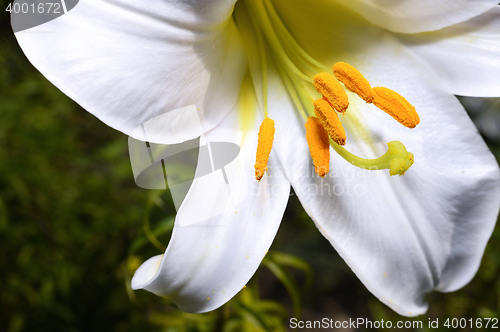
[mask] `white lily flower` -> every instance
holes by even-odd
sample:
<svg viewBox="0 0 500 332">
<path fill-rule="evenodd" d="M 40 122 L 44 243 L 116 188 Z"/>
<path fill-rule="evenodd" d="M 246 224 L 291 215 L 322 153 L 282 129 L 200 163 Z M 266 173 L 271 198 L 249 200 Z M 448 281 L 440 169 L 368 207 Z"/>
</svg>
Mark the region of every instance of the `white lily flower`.
<svg viewBox="0 0 500 332">
<path fill-rule="evenodd" d="M 235 195 L 240 197 L 228 212 L 208 220 L 203 227 L 175 227 L 166 254 L 150 258 L 137 271 L 131 283 L 134 289 L 142 288 L 172 300 L 185 312 L 204 312 L 215 309 L 230 300 L 251 278 L 275 237 L 289 197 L 290 183 L 311 219 L 364 284 L 377 298 L 403 316 L 416 316 L 428 310 L 423 295 L 434 290 L 448 293 L 461 288 L 474 277 L 498 216 L 500 200 L 500 175 L 497 163 L 454 94 L 473 96 L 500 96 L 500 10 L 497 0 L 409 0 L 387 1 L 365 0 L 209 0 L 148 0 L 83 0 L 66 15 L 15 35 L 31 63 L 57 87 L 105 123 L 127 134 L 144 122 L 166 112 L 193 104 L 199 107 L 206 140 L 233 142 L 241 147 L 240 155 L 226 169 Z M 387 170 L 367 170 L 356 167 L 331 148 L 330 173 L 323 178 L 315 176 L 303 125 L 313 105 L 307 97 L 319 98 L 308 78 L 342 60 L 356 67 L 372 85 L 394 89 L 416 108 L 421 123 L 412 131 L 348 91 L 350 106 L 341 120 L 347 135 L 346 148 L 354 154 L 369 158 L 381 157 L 390 141 L 399 140 L 415 155 L 415 162 L 404 176 L 390 177 Z M 266 114 L 275 121 L 275 134 L 267 172 L 259 183 L 253 176 L 259 126 Z M 188 119 L 178 116 L 166 128 L 171 144 L 199 136 Z M 177 215 L 176 225 L 200 203 L 205 187 L 194 182 Z"/>
</svg>

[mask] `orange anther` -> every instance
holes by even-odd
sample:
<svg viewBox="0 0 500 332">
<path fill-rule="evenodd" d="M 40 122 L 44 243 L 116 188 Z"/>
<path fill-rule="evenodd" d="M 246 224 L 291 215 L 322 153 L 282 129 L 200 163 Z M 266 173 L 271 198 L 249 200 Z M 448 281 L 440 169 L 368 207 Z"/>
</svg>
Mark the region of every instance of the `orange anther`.
<svg viewBox="0 0 500 332">
<path fill-rule="evenodd" d="M 333 72 L 336 78 L 345 85 L 346 88 L 355 93 L 368 103 L 372 103 L 375 97 L 375 94 L 370 84 L 364 76 L 354 67 L 344 62 L 337 62 L 333 67 Z"/>
<path fill-rule="evenodd" d="M 390 115 L 400 123 L 409 128 L 413 128 L 419 124 L 420 120 L 419 116 L 414 107 L 403 97 L 399 94 L 392 90 L 384 87 L 376 87 L 372 89 L 376 92 L 376 98 L 374 99 L 374 103 L 376 106 Z"/>
<path fill-rule="evenodd" d="M 340 145 L 345 145 L 346 141 L 346 135 L 343 127 L 337 115 L 330 104 L 324 99 L 321 98 L 314 101 L 315 115 L 319 119 L 321 123 L 328 133 L 328 134 L 333 141 Z"/>
<path fill-rule="evenodd" d="M 311 156 L 313 160 L 315 171 L 319 176 L 324 177 L 329 171 L 330 152 L 329 147 L 329 140 L 328 135 L 326 131 L 322 125 L 319 119 L 315 117 L 309 117 L 305 123 L 306 133 L 306 137 L 308 144 Z"/>
<path fill-rule="evenodd" d="M 255 172 L 255 176 L 258 181 L 260 181 L 264 175 L 267 170 L 267 165 L 269 157 L 271 151 L 274 138 L 275 130 L 275 124 L 273 120 L 267 117 L 263 121 L 259 129 L 258 138 L 258 142 L 256 155 Z"/>
<path fill-rule="evenodd" d="M 347 109 L 349 104 L 348 98 L 346 93 L 339 82 L 335 78 L 329 74 L 325 73 L 319 73 L 314 76 L 314 85 L 317 91 L 322 94 L 325 99 L 331 104 L 336 111 L 344 113 Z"/>
</svg>

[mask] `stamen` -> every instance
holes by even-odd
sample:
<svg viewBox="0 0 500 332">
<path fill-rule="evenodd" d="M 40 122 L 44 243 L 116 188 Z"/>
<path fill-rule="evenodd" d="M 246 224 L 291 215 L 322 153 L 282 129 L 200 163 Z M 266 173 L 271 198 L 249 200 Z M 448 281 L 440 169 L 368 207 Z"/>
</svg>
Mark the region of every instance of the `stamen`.
<svg viewBox="0 0 500 332">
<path fill-rule="evenodd" d="M 284 49 L 281 43 L 279 38 L 276 33 L 267 14 L 264 4 L 260 1 L 249 1 L 244 3 L 249 6 L 248 7 L 250 15 L 254 15 L 258 22 L 271 47 L 276 54 L 281 58 L 289 70 L 293 72 L 298 76 L 307 81 L 312 83 L 312 79 L 300 71 L 290 59 Z"/>
<path fill-rule="evenodd" d="M 263 100 L 264 114 L 265 117 L 268 117 L 268 88 L 267 83 L 268 85 L 267 78 L 267 58 L 264 40 L 261 30 L 259 28 L 255 18 L 251 14 L 250 16 L 256 37 L 258 45 L 261 63 L 262 83 Z"/>
<path fill-rule="evenodd" d="M 288 30 L 285 25 L 281 20 L 273 5 L 271 1 L 265 1 L 264 4 L 269 13 L 270 18 L 273 24 L 276 25 L 276 29 L 280 36 L 282 38 L 286 41 L 289 47 L 288 49 L 293 52 L 302 57 L 305 61 L 309 62 L 314 66 L 323 71 L 329 71 L 328 67 L 319 62 L 306 52 L 294 38 Z"/>
<path fill-rule="evenodd" d="M 384 88 L 373 88 L 363 75 L 351 65 L 341 61 L 333 66 L 334 77 L 326 73 L 319 74 L 310 79 L 313 73 L 327 70 L 323 64 L 317 61 L 305 51 L 288 30 L 271 3 L 266 0 L 254 0 L 244 2 L 255 33 L 260 54 L 254 57 L 254 64 L 261 61 L 262 88 L 265 117 L 259 129 L 255 168 L 255 177 L 259 182 L 266 172 L 275 133 L 275 122 L 267 116 L 267 57 L 273 59 L 294 104 L 299 112 L 305 120 L 306 136 L 316 172 L 323 177 L 329 172 L 329 143 L 340 156 L 353 165 L 365 169 L 389 169 L 390 175 L 403 175 L 414 162 L 413 154 L 407 151 L 403 144 L 397 141 L 388 143 L 389 150 L 381 157 L 374 159 L 363 159 L 351 153 L 341 146 L 346 144 L 346 134 L 337 113 L 346 111 L 350 103 L 343 87 L 357 94 L 368 103 L 373 103 L 406 126 L 412 128 L 419 124 L 419 118 L 414 108 L 403 97 L 391 90 Z M 316 89 L 324 97 L 314 101 L 304 85 L 304 81 L 314 83 Z"/>
<path fill-rule="evenodd" d="M 333 67 L 333 72 L 336 78 L 345 85 L 346 88 L 355 93 L 368 103 L 372 103 L 375 97 L 375 94 L 370 84 L 366 78 L 354 67 L 344 62 L 337 62 Z"/>
<path fill-rule="evenodd" d="M 255 176 L 258 181 L 260 181 L 264 175 L 267 170 L 267 165 L 269 157 L 271 151 L 274 138 L 275 130 L 275 125 L 273 120 L 267 117 L 263 121 L 259 129 L 258 138 L 258 142 L 256 155 L 255 172 Z"/>
<path fill-rule="evenodd" d="M 281 67 L 283 66 L 277 66 L 277 68 L 283 81 L 288 92 L 297 109 L 305 121 L 307 118 L 307 116 L 302 103 L 300 99 L 301 96 L 297 94 L 296 90 L 296 86 L 293 81 L 293 78 L 289 76 L 287 72 Z"/>
<path fill-rule="evenodd" d="M 339 112 L 343 113 L 348 109 L 349 103 L 347 95 L 343 89 L 340 83 L 332 76 L 326 73 L 318 73 L 313 78 L 315 87 L 318 92 L 322 94 L 325 99 Z"/>
<path fill-rule="evenodd" d="M 400 123 L 409 128 L 413 128 L 419 124 L 420 120 L 419 116 L 414 107 L 403 97 L 394 91 L 390 89 L 383 87 L 375 87 L 373 89 L 376 94 L 376 98 L 375 98 L 373 103 L 379 108 L 384 111 L 391 116 Z"/>
<path fill-rule="evenodd" d="M 324 99 L 320 98 L 315 100 L 314 102 L 315 116 L 319 119 L 321 123 L 328 133 L 331 139 L 336 143 L 340 145 L 345 145 L 346 141 L 346 135 L 343 127 L 336 113 L 332 107 L 329 102 Z"/>
<path fill-rule="evenodd" d="M 308 144 L 311 156 L 313 160 L 315 171 L 319 176 L 324 177 L 329 171 L 330 152 L 329 149 L 329 140 L 328 135 L 326 131 L 319 120 L 315 117 L 309 117 L 305 123 L 306 133 L 306 137 Z"/>
</svg>

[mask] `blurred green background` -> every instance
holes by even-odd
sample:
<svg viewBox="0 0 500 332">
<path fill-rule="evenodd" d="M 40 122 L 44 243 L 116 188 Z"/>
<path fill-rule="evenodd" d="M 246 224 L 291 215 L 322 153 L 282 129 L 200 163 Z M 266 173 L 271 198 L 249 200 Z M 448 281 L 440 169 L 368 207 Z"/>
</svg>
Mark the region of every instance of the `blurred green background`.
<svg viewBox="0 0 500 332">
<path fill-rule="evenodd" d="M 129 288 L 130 277 L 142 261 L 161 252 L 169 238 L 175 211 L 168 192 L 142 190 L 135 185 L 129 160 L 126 136 L 108 127 L 82 109 L 57 89 L 32 67 L 19 48 L 11 31 L 6 13 L 1 13 L 0 67 L 0 331 L 266 331 L 284 331 L 291 317 L 299 315 L 304 321 L 326 317 L 338 320 L 361 317 L 373 320 L 404 320 L 370 294 L 315 227 L 292 194 L 280 231 L 269 253 L 255 277 L 233 300 L 218 310 L 207 314 L 193 315 L 180 312 L 167 300 L 143 291 L 134 292 Z M 449 294 L 429 294 L 430 309 L 427 314 L 416 319 L 426 322 L 430 319 L 498 317 L 500 300 L 500 231 L 497 227 L 489 243 L 479 271 L 471 283 L 459 291 Z M 460 98 L 498 159 L 500 155 L 500 99 Z"/>
</svg>

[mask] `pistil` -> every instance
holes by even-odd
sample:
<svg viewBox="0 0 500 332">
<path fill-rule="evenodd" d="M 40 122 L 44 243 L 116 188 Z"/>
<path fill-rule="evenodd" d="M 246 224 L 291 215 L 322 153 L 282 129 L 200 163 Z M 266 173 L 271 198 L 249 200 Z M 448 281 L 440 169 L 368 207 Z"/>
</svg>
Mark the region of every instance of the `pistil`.
<svg viewBox="0 0 500 332">
<path fill-rule="evenodd" d="M 361 158 L 351 153 L 341 146 L 331 141 L 331 145 L 336 152 L 348 162 L 357 167 L 369 170 L 374 170 L 389 169 L 390 176 L 397 175 L 403 175 L 410 167 L 414 162 L 414 155 L 406 150 L 405 146 L 400 141 L 393 141 L 388 143 L 388 151 L 380 157 L 375 159 L 367 159 Z"/>
</svg>

